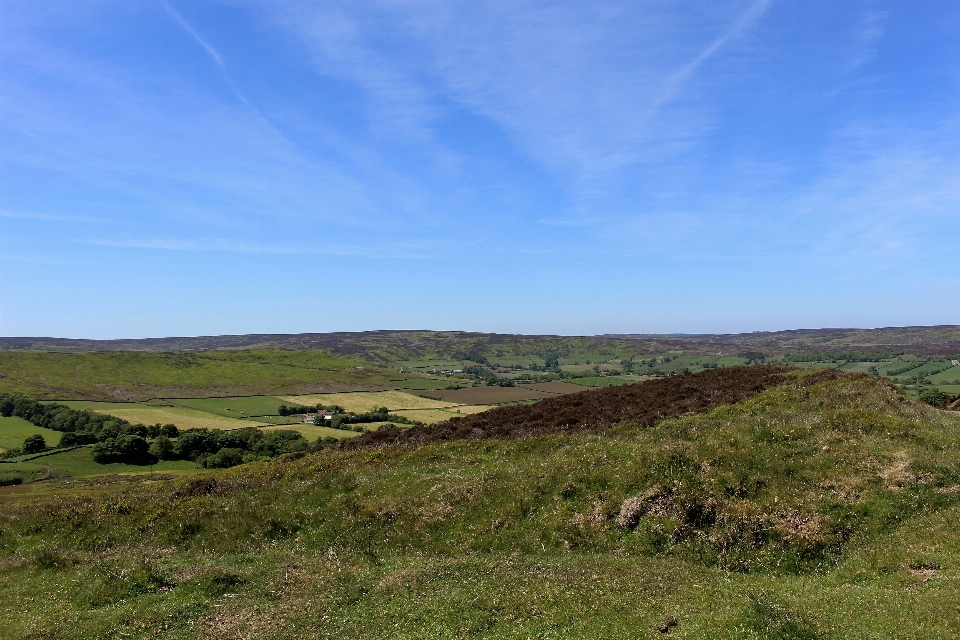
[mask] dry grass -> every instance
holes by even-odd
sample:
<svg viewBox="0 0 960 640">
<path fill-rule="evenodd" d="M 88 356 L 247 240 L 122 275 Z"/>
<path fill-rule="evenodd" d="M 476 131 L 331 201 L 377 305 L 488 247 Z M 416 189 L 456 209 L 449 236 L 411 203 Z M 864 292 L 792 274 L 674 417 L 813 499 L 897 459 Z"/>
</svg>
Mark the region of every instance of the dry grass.
<svg viewBox="0 0 960 640">
<path fill-rule="evenodd" d="M 268 423 L 246 420 L 242 421 L 184 407 L 155 407 L 146 405 L 136 406 L 131 405 L 120 406 L 104 403 L 102 408 L 89 408 L 89 410 L 121 418 L 131 423 L 154 424 L 175 424 L 180 430 L 195 428 L 219 429 L 224 430 L 262 426 Z"/>
<path fill-rule="evenodd" d="M 461 405 L 452 408 L 444 409 L 430 409 L 402 410 L 394 412 L 398 415 L 427 424 L 432 424 L 446 420 L 448 420 L 453 417 L 476 414 L 493 408 L 488 405 Z"/>
<path fill-rule="evenodd" d="M 442 390 L 418 392 L 423 395 L 438 398 L 452 403 L 469 405 L 496 404 L 532 400 L 539 400 L 557 397 L 557 394 L 544 392 L 522 387 L 481 386 L 456 390 Z"/>
<path fill-rule="evenodd" d="M 338 405 L 351 412 L 364 413 L 380 407 L 386 407 L 391 410 L 410 409 L 435 409 L 456 406 L 453 402 L 438 401 L 399 391 L 384 391 L 380 392 L 366 392 L 315 394 L 296 396 L 278 396 L 281 401 L 304 405 L 314 405 L 319 403 L 326 406 Z"/>
</svg>

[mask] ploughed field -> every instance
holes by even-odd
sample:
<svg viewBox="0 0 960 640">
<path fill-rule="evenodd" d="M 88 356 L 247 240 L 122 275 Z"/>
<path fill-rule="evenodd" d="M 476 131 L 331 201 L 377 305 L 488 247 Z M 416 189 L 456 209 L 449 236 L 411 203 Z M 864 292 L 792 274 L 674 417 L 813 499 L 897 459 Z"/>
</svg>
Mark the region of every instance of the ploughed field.
<svg viewBox="0 0 960 640">
<path fill-rule="evenodd" d="M 956 638 L 960 632 L 960 415 L 917 402 L 889 383 L 867 375 L 754 367 L 749 370 L 714 371 L 627 387 L 565 395 L 530 406 L 505 407 L 414 431 L 398 441 L 366 439 L 367 446 L 328 447 L 174 481 L 153 476 L 134 484 L 73 482 L 48 494 L 22 495 L 0 488 L 1 637 L 20 638 L 624 638 L 665 637 L 658 629 L 674 618 L 664 635 L 682 638 Z"/>
</svg>

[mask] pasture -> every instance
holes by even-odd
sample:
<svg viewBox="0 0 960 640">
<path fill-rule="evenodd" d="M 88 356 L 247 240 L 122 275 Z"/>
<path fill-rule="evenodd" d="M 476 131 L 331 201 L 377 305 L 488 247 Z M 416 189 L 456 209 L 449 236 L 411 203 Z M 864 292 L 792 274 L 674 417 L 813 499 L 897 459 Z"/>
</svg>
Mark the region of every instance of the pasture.
<svg viewBox="0 0 960 640">
<path fill-rule="evenodd" d="M 955 380 L 960 381 L 960 366 L 954 366 L 932 375 L 928 376 L 927 380 L 935 384 L 950 384 L 946 382 Z"/>
<path fill-rule="evenodd" d="M 365 413 L 380 407 L 386 407 L 391 410 L 404 409 L 432 409 L 453 406 L 454 401 L 439 401 L 400 391 L 381 391 L 379 392 L 367 392 L 316 394 L 297 396 L 279 396 L 280 400 L 286 402 L 310 405 L 321 404 L 325 406 L 338 405 L 344 408 L 347 412 Z M 436 391 L 430 391 L 431 395 L 452 392 Z"/>
<path fill-rule="evenodd" d="M 0 471 L 7 473 L 14 472 L 20 474 L 24 479 L 24 483 L 61 477 L 88 476 L 98 475 L 180 471 L 181 472 L 195 470 L 196 464 L 190 461 L 161 461 L 154 465 L 134 465 L 117 463 L 99 464 L 92 460 L 89 447 L 83 447 L 41 457 L 31 461 L 0 464 Z"/>
<path fill-rule="evenodd" d="M 75 409 L 81 409 L 117 417 L 134 424 L 139 423 L 148 425 L 173 423 L 181 430 L 193 428 L 224 429 L 265 426 L 266 422 L 253 420 L 240 420 L 190 408 L 177 406 L 171 407 L 150 405 L 139 403 L 122 403 L 79 401 L 67 401 L 61 403 Z"/>
<path fill-rule="evenodd" d="M 455 384 L 472 383 L 472 381 L 459 379 L 415 379 L 390 381 L 399 389 L 410 390 L 439 390 Z"/>
<path fill-rule="evenodd" d="M 43 436 L 48 446 L 53 447 L 59 443 L 61 434 L 56 431 L 36 426 L 21 417 L 0 417 L 0 449 L 5 450 L 20 447 L 28 436 L 38 434 Z"/>
<path fill-rule="evenodd" d="M 489 405 L 462 405 L 446 409 L 430 409 L 402 410 L 391 412 L 398 415 L 427 424 L 432 424 L 453 418 L 482 412 L 493 408 Z"/>
<path fill-rule="evenodd" d="M 301 423 L 288 426 L 277 426 L 263 427 L 262 430 L 267 431 L 284 429 L 296 431 L 312 442 L 320 438 L 332 437 L 340 440 L 358 436 L 359 432 L 337 429 L 309 424 Z M 375 423 L 371 425 L 361 425 L 361 426 L 374 428 L 384 423 Z"/>
<path fill-rule="evenodd" d="M 867 373 L 872 368 L 881 366 L 885 363 L 879 362 L 848 362 L 837 368 L 845 371 L 863 373 Z"/>
<path fill-rule="evenodd" d="M 443 390 L 422 392 L 422 394 L 441 399 L 449 406 L 453 404 L 474 405 L 489 405 L 530 400 L 538 400 L 549 397 L 555 397 L 556 394 L 546 393 L 532 389 L 521 387 L 482 386 L 455 390 Z"/>
<path fill-rule="evenodd" d="M 570 382 L 577 386 L 586 387 L 607 387 L 622 386 L 641 382 L 650 378 L 643 376 L 597 376 L 593 377 L 571 378 Z"/>
<path fill-rule="evenodd" d="M 280 405 L 285 402 L 274 396 L 247 396 L 243 397 L 211 398 L 190 399 L 172 398 L 164 399 L 169 403 L 231 418 L 266 416 L 276 416 Z"/>
</svg>

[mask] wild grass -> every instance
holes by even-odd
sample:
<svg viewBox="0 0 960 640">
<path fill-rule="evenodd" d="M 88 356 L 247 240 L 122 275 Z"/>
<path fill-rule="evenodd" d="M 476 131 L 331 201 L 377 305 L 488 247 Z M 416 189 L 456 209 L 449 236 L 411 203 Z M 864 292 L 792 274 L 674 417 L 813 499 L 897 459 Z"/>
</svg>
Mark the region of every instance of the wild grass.
<svg viewBox="0 0 960 640">
<path fill-rule="evenodd" d="M 388 374 L 354 359 L 336 356 L 324 351 L 218 351 L 195 353 L 108 352 L 92 353 L 56 353 L 0 351 L 0 392 L 9 393 L 17 392 L 39 399 L 78 399 L 135 401 L 161 397 L 193 397 L 275 395 L 279 393 L 306 393 L 391 387 L 390 378 L 398 377 L 397 373 Z"/>
<path fill-rule="evenodd" d="M 859 376 L 808 384 L 796 377 L 751 399 L 704 414 L 665 420 L 647 428 L 626 425 L 597 433 L 433 444 L 418 448 L 320 452 L 258 463 L 178 482 L 160 482 L 5 503 L 0 511 L 0 565 L 7 579 L 0 584 L 0 637 L 277 638 L 590 638 L 661 637 L 655 628 L 672 614 L 680 623 L 668 633 L 679 638 L 950 638 L 960 636 L 960 417 L 917 404 L 883 381 Z"/>
</svg>

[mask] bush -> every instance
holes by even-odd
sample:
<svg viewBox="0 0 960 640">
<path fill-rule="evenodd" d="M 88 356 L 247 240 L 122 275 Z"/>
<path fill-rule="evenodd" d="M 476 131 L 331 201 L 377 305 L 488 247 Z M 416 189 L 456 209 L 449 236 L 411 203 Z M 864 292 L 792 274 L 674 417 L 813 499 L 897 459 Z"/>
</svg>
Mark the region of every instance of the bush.
<svg viewBox="0 0 960 640">
<path fill-rule="evenodd" d="M 18 473 L 14 472 L 4 472 L 0 474 L 0 487 L 5 486 L 10 486 L 22 484 L 23 480 L 22 476 Z"/>
<path fill-rule="evenodd" d="M 41 434 L 34 434 L 26 438 L 22 447 L 24 454 L 28 454 L 39 453 L 46 450 L 47 446 L 45 440 Z"/>
</svg>

